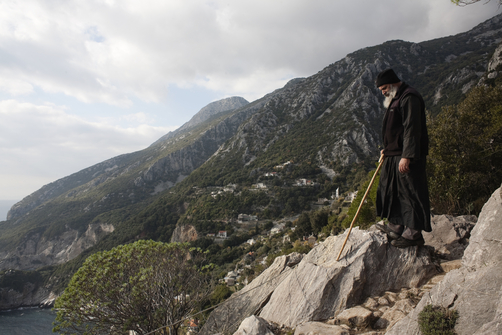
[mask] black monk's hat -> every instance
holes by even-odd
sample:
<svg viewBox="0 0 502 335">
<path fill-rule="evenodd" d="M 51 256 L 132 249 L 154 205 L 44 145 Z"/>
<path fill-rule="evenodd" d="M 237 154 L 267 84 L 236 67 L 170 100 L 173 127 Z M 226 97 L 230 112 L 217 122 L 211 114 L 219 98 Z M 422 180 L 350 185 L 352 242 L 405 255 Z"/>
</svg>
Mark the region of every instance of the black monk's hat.
<svg viewBox="0 0 502 335">
<path fill-rule="evenodd" d="M 376 86 L 379 87 L 383 85 L 389 84 L 393 84 L 397 83 L 401 81 L 392 69 L 389 68 L 379 73 L 376 80 Z"/>
</svg>

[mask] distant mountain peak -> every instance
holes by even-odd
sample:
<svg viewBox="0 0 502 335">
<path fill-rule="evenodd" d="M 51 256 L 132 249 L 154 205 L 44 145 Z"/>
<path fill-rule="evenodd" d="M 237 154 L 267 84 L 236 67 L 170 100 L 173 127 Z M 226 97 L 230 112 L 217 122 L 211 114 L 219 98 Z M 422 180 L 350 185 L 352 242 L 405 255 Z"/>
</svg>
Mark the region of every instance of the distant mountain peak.
<svg viewBox="0 0 502 335">
<path fill-rule="evenodd" d="M 179 129 L 185 128 L 183 129 L 191 128 L 205 121 L 211 117 L 222 112 L 236 109 L 244 106 L 250 103 L 247 100 L 241 97 L 234 96 L 216 101 L 210 103 L 204 107 L 197 113 L 186 123 Z"/>
<path fill-rule="evenodd" d="M 235 96 L 215 101 L 210 103 L 197 112 L 190 120 L 174 131 L 168 133 L 152 144 L 153 145 L 157 144 L 175 136 L 185 131 L 193 128 L 207 120 L 212 117 L 220 113 L 236 109 L 244 106 L 250 103 L 247 100 L 241 97 Z"/>
</svg>

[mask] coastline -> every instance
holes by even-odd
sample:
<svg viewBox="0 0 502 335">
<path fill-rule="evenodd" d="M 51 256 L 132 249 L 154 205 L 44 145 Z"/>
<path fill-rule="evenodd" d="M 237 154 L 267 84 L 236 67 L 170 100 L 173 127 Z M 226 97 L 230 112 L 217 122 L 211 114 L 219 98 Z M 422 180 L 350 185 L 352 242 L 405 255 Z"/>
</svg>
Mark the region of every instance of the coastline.
<svg viewBox="0 0 502 335">
<path fill-rule="evenodd" d="M 53 307 L 55 300 L 58 296 L 54 292 L 43 289 L 37 289 L 30 291 L 26 292 L 26 290 L 22 293 L 16 291 L 12 289 L 3 288 L 5 289 L 0 289 L 0 296 L 3 298 L 0 301 L 0 312 L 9 311 L 15 311 L 15 310 L 32 308 L 49 309 Z"/>
</svg>

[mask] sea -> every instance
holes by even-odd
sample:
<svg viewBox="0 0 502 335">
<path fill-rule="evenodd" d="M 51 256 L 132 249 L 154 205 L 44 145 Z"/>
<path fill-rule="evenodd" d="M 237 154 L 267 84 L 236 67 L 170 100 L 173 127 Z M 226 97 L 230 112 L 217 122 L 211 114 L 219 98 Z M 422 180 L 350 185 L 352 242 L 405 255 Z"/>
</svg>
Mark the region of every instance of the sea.
<svg viewBox="0 0 502 335">
<path fill-rule="evenodd" d="M 0 311 L 0 335 L 24 335 L 28 334 L 33 335 L 45 335 L 54 334 L 52 331 L 53 326 L 52 324 L 56 317 L 56 313 L 50 309 L 30 308 L 23 309 L 20 309 L 8 311 Z"/>
</svg>

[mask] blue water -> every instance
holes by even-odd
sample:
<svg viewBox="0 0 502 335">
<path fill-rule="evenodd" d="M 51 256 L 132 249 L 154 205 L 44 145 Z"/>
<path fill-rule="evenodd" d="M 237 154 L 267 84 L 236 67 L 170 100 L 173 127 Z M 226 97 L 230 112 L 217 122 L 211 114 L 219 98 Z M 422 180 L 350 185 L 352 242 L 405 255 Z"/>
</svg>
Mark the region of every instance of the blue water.
<svg viewBox="0 0 502 335">
<path fill-rule="evenodd" d="M 49 309 L 30 308 L 30 309 L 15 310 L 6 312 L 0 312 L 0 335 L 24 335 L 28 334 L 33 335 L 43 335 L 56 334 L 51 331 L 53 327 L 52 323 L 55 319 L 56 313 Z"/>
</svg>

